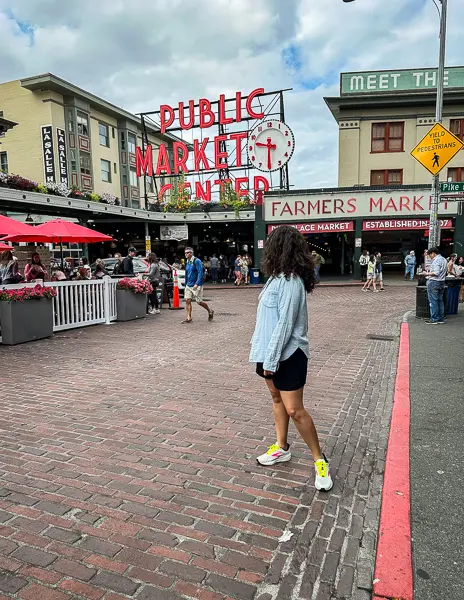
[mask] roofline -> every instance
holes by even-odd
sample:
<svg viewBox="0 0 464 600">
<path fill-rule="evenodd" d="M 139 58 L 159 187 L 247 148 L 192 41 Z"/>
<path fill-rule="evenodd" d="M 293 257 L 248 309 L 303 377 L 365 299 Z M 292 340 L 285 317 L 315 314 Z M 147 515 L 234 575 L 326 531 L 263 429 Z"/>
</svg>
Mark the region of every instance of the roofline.
<svg viewBox="0 0 464 600">
<path fill-rule="evenodd" d="M 430 182 L 421 184 L 378 186 L 369 186 L 359 185 L 347 187 L 322 188 L 314 189 L 282 190 L 270 191 L 265 193 L 265 197 L 298 196 L 312 194 L 326 194 L 349 193 L 358 193 L 363 191 L 372 192 L 374 191 L 385 192 L 413 190 L 423 190 L 428 188 L 432 189 Z"/>
<path fill-rule="evenodd" d="M 73 95 L 83 99 L 93 106 L 104 110 L 119 118 L 123 118 L 141 125 L 141 121 L 140 117 L 105 100 L 51 73 L 46 73 L 22 79 L 20 81 L 22 87 L 31 91 L 50 89 L 56 91 L 57 88 L 66 95 Z M 149 130 L 162 140 L 169 142 L 178 141 L 184 141 L 172 134 L 167 133 L 163 134 L 157 129 L 152 126 L 146 126 Z"/>
<path fill-rule="evenodd" d="M 411 71 L 417 70 L 418 71 L 431 71 L 438 70 L 438 66 L 432 66 L 434 67 L 414 68 L 390 69 L 379 69 L 364 71 L 355 71 L 341 72 L 340 75 L 359 75 L 377 73 L 391 73 Z M 452 66 L 446 66 L 444 70 L 453 69 L 464 69 L 464 65 L 456 65 Z"/>
<path fill-rule="evenodd" d="M 429 105 L 434 107 L 436 102 L 436 91 L 421 91 L 396 92 L 358 95 L 345 95 L 329 97 L 324 97 L 325 102 L 335 119 L 338 120 L 340 109 L 359 108 L 366 108 L 366 106 L 374 108 L 385 108 L 389 106 L 403 107 L 408 107 L 412 105 L 420 105 L 424 106 Z M 464 88 L 459 89 L 445 90 L 444 97 L 444 104 L 451 104 L 457 101 L 464 101 Z"/>
<path fill-rule="evenodd" d="M 5 133 L 9 130 L 18 125 L 16 122 L 0 117 L 0 133 Z"/>
</svg>

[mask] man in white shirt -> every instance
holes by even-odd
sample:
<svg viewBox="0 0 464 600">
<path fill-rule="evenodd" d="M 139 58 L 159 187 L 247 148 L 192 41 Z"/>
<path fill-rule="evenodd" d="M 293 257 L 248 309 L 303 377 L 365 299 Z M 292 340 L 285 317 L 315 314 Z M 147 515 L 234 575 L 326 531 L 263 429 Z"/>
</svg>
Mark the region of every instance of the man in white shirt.
<svg viewBox="0 0 464 600">
<path fill-rule="evenodd" d="M 430 305 L 430 320 L 424 321 L 428 324 L 444 324 L 444 302 L 445 280 L 448 266 L 445 258 L 440 253 L 438 248 L 433 247 L 428 250 L 428 255 L 432 260 L 429 271 L 426 272 L 428 297 Z"/>
</svg>

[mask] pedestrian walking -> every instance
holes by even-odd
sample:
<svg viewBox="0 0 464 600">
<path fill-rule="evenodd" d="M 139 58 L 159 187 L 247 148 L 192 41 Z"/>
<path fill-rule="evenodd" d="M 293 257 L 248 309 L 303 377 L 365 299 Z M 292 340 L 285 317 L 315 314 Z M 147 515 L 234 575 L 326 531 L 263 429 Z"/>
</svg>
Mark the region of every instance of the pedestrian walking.
<svg viewBox="0 0 464 600">
<path fill-rule="evenodd" d="M 416 258 L 414 250 L 411 250 L 409 254 L 405 256 L 405 280 L 409 279 L 408 278 L 412 281 L 414 280 L 415 269 L 416 263 Z"/>
<path fill-rule="evenodd" d="M 316 252 L 316 250 L 313 250 L 311 254 L 314 264 L 316 280 L 316 284 L 320 282 L 320 271 L 321 265 L 325 264 L 325 260 L 321 255 Z"/>
<path fill-rule="evenodd" d="M 259 465 L 269 466 L 292 459 L 288 439 L 289 422 L 291 418 L 302 438 L 312 453 L 315 466 L 315 487 L 319 490 L 329 491 L 333 486 L 327 459 L 321 450 L 314 422 L 304 407 L 303 400 L 304 387 L 306 383 L 309 354 L 307 301 L 305 296 L 314 289 L 316 280 L 314 263 L 305 239 L 294 227 L 280 226 L 271 233 L 264 248 L 263 270 L 269 280 L 260 297 L 249 362 L 256 363 L 256 373 L 264 379 L 272 397 L 276 434 L 276 443 L 272 444 L 267 452 L 257 458 Z"/>
<path fill-rule="evenodd" d="M 383 279 L 383 269 L 381 253 L 377 252 L 375 256 L 376 260 L 375 275 L 375 282 L 379 285 L 379 289 L 380 291 L 384 291 Z M 374 287 L 374 291 L 376 291 L 375 286 Z"/>
<path fill-rule="evenodd" d="M 130 277 L 134 277 L 135 273 L 134 271 L 133 260 L 137 253 L 136 249 L 133 247 L 129 247 L 128 254 L 123 260 L 120 268 L 118 274 L 122 274 Z"/>
<path fill-rule="evenodd" d="M 215 286 L 216 285 L 218 281 L 218 274 L 219 270 L 220 262 L 216 255 L 214 254 L 211 259 L 211 272 L 212 282 Z"/>
<path fill-rule="evenodd" d="M 157 290 L 160 282 L 161 276 L 159 261 L 155 253 L 150 253 L 148 257 L 149 268 L 147 275 L 147 280 L 152 286 L 153 290 L 151 294 L 147 298 L 147 314 L 160 314 L 158 297 Z M 149 304 L 151 307 L 149 310 Z"/>
<path fill-rule="evenodd" d="M 202 261 L 194 256 L 192 248 L 185 248 L 186 261 L 185 276 L 185 285 L 184 296 L 186 307 L 187 316 L 183 323 L 189 325 L 192 321 L 192 299 L 208 312 L 208 320 L 212 321 L 214 317 L 214 312 L 203 299 L 204 281 L 204 270 Z"/>
<path fill-rule="evenodd" d="M 376 260 L 375 255 L 370 255 L 367 267 L 367 278 L 362 289 L 363 292 L 368 292 L 373 286 L 373 291 L 376 292 L 376 277 L 375 273 L 376 265 Z"/>
<path fill-rule="evenodd" d="M 242 281 L 242 272 L 241 268 L 242 262 L 242 258 L 239 254 L 234 262 L 234 269 L 235 281 L 234 285 L 236 286 L 240 286 Z"/>
<path fill-rule="evenodd" d="M 119 253 L 115 253 L 114 257 L 116 260 L 116 262 L 113 268 L 113 275 L 119 275 L 122 269 L 122 255 Z"/>
<path fill-rule="evenodd" d="M 361 273 L 361 281 L 366 283 L 367 279 L 367 271 L 369 260 L 369 255 L 367 249 L 363 249 L 359 261 Z"/>
<path fill-rule="evenodd" d="M 435 325 L 444 323 L 444 302 L 445 280 L 447 272 L 447 261 L 440 253 L 438 247 L 433 247 L 428 250 L 428 255 L 432 261 L 429 270 L 425 273 L 427 281 L 427 290 L 430 307 L 430 319 L 424 322 Z"/>
<path fill-rule="evenodd" d="M 250 264 L 249 258 L 247 254 L 244 254 L 246 255 L 242 257 L 241 264 L 241 275 L 244 285 L 248 285 L 249 283 L 249 262 Z"/>
</svg>

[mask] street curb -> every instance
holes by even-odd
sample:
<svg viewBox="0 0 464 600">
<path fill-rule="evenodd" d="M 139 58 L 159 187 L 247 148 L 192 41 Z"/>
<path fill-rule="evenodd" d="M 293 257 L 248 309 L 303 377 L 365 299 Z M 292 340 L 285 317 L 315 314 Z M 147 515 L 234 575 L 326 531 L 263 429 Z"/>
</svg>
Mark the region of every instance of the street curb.
<svg viewBox="0 0 464 600">
<path fill-rule="evenodd" d="M 401 333 L 392 417 L 387 451 L 381 510 L 378 544 L 374 580 L 374 597 L 381 599 L 413 600 L 413 583 L 410 512 L 410 358 L 409 325 L 404 321 L 401 326 Z"/>
</svg>

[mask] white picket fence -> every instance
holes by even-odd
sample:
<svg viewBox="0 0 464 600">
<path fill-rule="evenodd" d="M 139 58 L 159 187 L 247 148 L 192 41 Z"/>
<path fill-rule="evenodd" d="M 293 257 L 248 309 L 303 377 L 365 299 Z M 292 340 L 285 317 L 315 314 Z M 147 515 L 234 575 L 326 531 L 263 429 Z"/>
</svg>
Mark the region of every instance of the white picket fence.
<svg viewBox="0 0 464 600">
<path fill-rule="evenodd" d="M 54 332 L 98 324 L 109 324 L 117 319 L 116 298 L 116 292 L 117 280 L 106 277 L 101 280 L 67 281 L 45 282 L 45 287 L 53 287 L 58 295 L 53 299 L 54 327 Z M 37 283 L 24 283 L 8 286 L 8 289 L 22 289 L 26 287 L 34 287 Z"/>
</svg>

